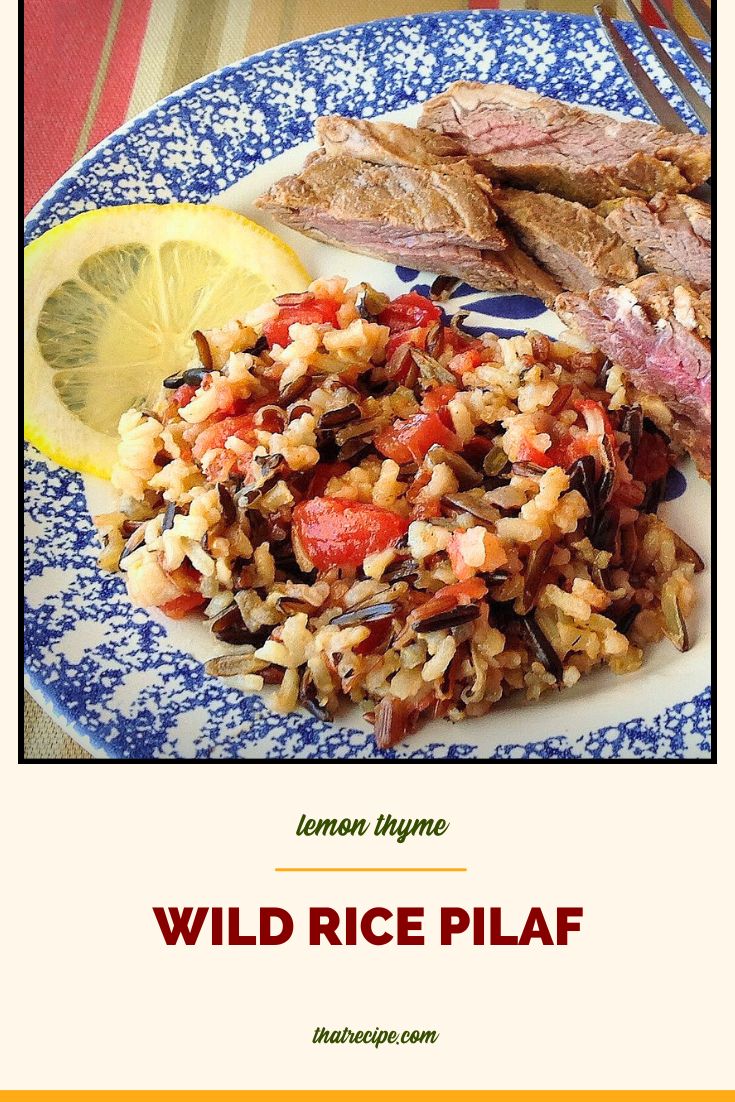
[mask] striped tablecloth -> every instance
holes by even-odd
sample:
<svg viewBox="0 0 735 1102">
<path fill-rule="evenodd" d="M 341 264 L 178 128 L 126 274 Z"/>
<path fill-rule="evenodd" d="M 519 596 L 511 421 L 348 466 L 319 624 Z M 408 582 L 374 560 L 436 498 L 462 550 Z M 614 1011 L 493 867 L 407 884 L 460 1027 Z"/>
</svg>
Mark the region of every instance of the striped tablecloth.
<svg viewBox="0 0 735 1102">
<path fill-rule="evenodd" d="M 67 168 L 120 124 L 178 88 L 222 66 L 285 41 L 348 24 L 409 13 L 458 9 L 538 9 L 590 14 L 595 0 L 413 0 L 404 4 L 389 0 L 372 0 L 368 10 L 350 0 L 25 0 L 24 79 L 25 211 L 29 210 Z M 88 757 L 26 696 L 24 732 L 26 757 L 42 758 Z M 680 0 L 663 0 L 692 34 L 699 32 Z M 604 0 L 603 6 L 613 17 L 628 18 L 623 0 Z M 660 24 L 649 0 L 642 0 L 642 11 L 651 24 Z"/>
</svg>

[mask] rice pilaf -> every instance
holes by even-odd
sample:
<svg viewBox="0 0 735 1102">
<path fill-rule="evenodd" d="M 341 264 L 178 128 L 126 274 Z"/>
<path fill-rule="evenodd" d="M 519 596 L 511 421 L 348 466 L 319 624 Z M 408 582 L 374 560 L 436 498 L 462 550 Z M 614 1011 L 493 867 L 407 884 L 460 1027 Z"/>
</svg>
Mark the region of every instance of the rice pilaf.
<svg viewBox="0 0 735 1102">
<path fill-rule="evenodd" d="M 394 745 L 426 718 L 482 716 L 504 696 L 521 690 L 532 700 L 553 689 L 569 687 L 599 665 L 620 674 L 640 668 L 644 647 L 667 635 L 681 651 L 689 647 L 686 621 L 696 601 L 692 575 L 703 568 L 698 555 L 656 515 L 673 454 L 658 410 L 645 406 L 616 367 L 571 333 L 556 342 L 537 332 L 502 340 L 490 332 L 478 339 L 462 332 L 459 314 L 449 324 L 438 303 L 411 292 L 392 301 L 364 283 L 349 289 L 342 278 L 316 280 L 304 294 L 282 296 L 221 329 L 193 335 L 198 351 L 186 369 L 166 381 L 155 409 L 124 413 L 113 483 L 120 495 L 118 511 L 95 518 L 105 543 L 100 565 L 123 572 L 133 604 L 160 607 L 169 617 L 205 616 L 224 649 L 206 668 L 253 692 L 274 684 L 273 707 L 286 712 L 301 706 L 329 720 L 348 699 L 364 707 L 380 748 Z"/>
</svg>

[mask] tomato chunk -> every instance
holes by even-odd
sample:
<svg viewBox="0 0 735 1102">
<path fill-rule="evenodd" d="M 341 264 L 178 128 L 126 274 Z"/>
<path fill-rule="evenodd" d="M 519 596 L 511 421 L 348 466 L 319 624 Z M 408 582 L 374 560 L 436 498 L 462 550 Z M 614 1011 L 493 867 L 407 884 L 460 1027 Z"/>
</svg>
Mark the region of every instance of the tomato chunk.
<svg viewBox="0 0 735 1102">
<path fill-rule="evenodd" d="M 388 326 L 393 334 L 420 327 L 429 327 L 441 318 L 442 314 L 440 307 L 416 292 L 412 291 L 398 297 L 388 304 L 378 316 L 379 324 Z"/>
<path fill-rule="evenodd" d="M 176 389 L 173 395 L 173 400 L 178 408 L 186 407 L 191 400 L 196 392 L 196 387 L 189 384 L 184 384 Z"/>
<path fill-rule="evenodd" d="M 394 333 L 389 339 L 386 346 L 385 353 L 386 360 L 389 360 L 399 347 L 405 344 L 410 345 L 423 351 L 425 348 L 427 335 L 429 330 L 426 328 L 413 328 Z M 408 362 L 405 369 L 408 370 Z"/>
<path fill-rule="evenodd" d="M 464 374 L 475 370 L 482 361 L 482 350 L 475 348 L 470 348 L 457 354 L 449 361 L 448 369 L 461 377 Z"/>
<path fill-rule="evenodd" d="M 413 461 L 421 463 L 429 448 L 437 443 L 454 452 L 460 449 L 460 442 L 454 432 L 445 425 L 439 412 L 431 413 L 419 413 L 404 421 L 397 421 L 378 435 L 375 439 L 375 447 L 384 456 L 400 464 Z"/>
<path fill-rule="evenodd" d="M 475 338 L 456 329 L 451 327 L 445 327 L 443 335 L 443 347 L 457 353 L 467 350 L 471 346 L 475 346 L 482 347 Z"/>
<path fill-rule="evenodd" d="M 547 461 L 546 465 L 553 465 L 561 467 L 566 470 L 578 459 L 587 455 L 598 457 L 600 448 L 599 443 L 599 437 L 587 433 L 583 433 L 575 437 L 568 434 L 556 445 L 549 449 L 545 456 Z"/>
<path fill-rule="evenodd" d="M 169 617 L 175 619 L 182 619 L 189 612 L 201 606 L 206 603 L 206 599 L 201 594 L 195 593 L 186 593 L 161 606 L 161 610 Z"/>
<path fill-rule="evenodd" d="M 325 570 L 331 567 L 353 567 L 361 564 L 366 556 L 384 550 L 396 542 L 408 529 L 408 519 L 377 506 L 338 498 L 320 497 L 300 502 L 292 512 L 292 535 L 318 570 Z"/>
<path fill-rule="evenodd" d="M 277 316 L 263 325 L 263 333 L 271 346 L 275 344 L 285 347 L 291 343 L 289 329 L 292 324 L 298 323 L 306 325 L 313 324 L 329 324 L 337 328 L 337 313 L 340 305 L 330 299 L 324 299 L 315 299 L 296 305 L 285 305 L 281 307 Z"/>
<path fill-rule="evenodd" d="M 456 387 L 450 384 L 443 384 L 439 386 L 427 391 L 421 403 L 422 410 L 428 413 L 436 412 L 445 407 L 456 395 L 458 391 Z"/>
<path fill-rule="evenodd" d="M 207 426 L 197 436 L 192 449 L 193 454 L 196 459 L 200 459 L 209 450 L 215 448 L 224 448 L 227 438 L 234 436 L 241 440 L 254 446 L 258 443 L 254 434 L 254 421 L 252 413 L 225 418 Z"/>
<path fill-rule="evenodd" d="M 521 442 L 518 449 L 517 461 L 531 463 L 537 466 L 548 469 L 555 465 L 554 459 L 548 454 L 543 452 L 524 439 Z"/>
</svg>

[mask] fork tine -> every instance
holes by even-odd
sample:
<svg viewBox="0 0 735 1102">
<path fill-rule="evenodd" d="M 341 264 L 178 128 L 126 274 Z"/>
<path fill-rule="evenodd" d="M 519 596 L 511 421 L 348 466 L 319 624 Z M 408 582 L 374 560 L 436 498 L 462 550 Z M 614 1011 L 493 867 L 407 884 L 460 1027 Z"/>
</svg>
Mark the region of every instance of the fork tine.
<svg viewBox="0 0 735 1102">
<path fill-rule="evenodd" d="M 703 0 L 683 0 L 689 10 L 701 27 L 707 37 L 711 40 L 711 10 Z"/>
<path fill-rule="evenodd" d="M 610 18 L 600 5 L 596 5 L 594 11 L 601 24 L 611 46 L 641 97 L 660 124 L 670 131 L 676 133 L 690 133 L 689 129 L 658 89 L 626 45 Z"/>
<path fill-rule="evenodd" d="M 664 8 L 660 0 L 650 0 L 653 7 L 668 29 L 675 35 L 684 51 L 700 72 L 710 86 L 712 82 L 711 66 L 696 47 L 676 18 Z"/>
<path fill-rule="evenodd" d="M 624 0 L 626 6 L 634 20 L 660 64 L 707 130 L 711 131 L 711 112 L 710 108 L 684 75 L 661 45 L 657 37 L 646 23 L 633 0 Z"/>
</svg>

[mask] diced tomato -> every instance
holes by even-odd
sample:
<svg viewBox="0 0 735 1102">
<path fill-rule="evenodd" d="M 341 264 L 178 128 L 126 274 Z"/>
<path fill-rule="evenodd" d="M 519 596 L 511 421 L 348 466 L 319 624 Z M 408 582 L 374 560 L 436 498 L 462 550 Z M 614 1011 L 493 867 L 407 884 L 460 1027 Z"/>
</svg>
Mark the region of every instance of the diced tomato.
<svg viewBox="0 0 735 1102">
<path fill-rule="evenodd" d="M 478 343 L 475 338 L 463 333 L 455 328 L 448 326 L 444 328 L 443 337 L 443 345 L 445 349 L 449 349 L 456 353 L 462 352 L 468 349 L 469 346 L 473 346 Z"/>
<path fill-rule="evenodd" d="M 182 593 L 189 595 L 194 594 L 199 595 L 199 590 L 201 578 L 201 574 L 197 569 L 193 567 L 189 561 L 185 559 L 179 567 L 171 571 L 169 575 L 172 581 Z"/>
<path fill-rule="evenodd" d="M 421 403 L 422 410 L 428 413 L 436 412 L 445 407 L 456 395 L 458 391 L 457 387 L 450 384 L 443 384 L 439 386 L 427 391 Z"/>
<path fill-rule="evenodd" d="M 184 384 L 177 389 L 176 389 L 173 395 L 173 400 L 176 404 L 178 408 L 183 408 L 190 402 L 196 392 L 196 387 L 189 384 Z"/>
<path fill-rule="evenodd" d="M 425 500 L 418 500 L 411 511 L 411 520 L 429 520 L 437 518 L 441 515 L 441 500 L 436 497 L 429 497 Z"/>
<path fill-rule="evenodd" d="M 475 578 L 464 582 L 453 584 L 446 587 L 440 591 L 440 595 L 446 598 L 451 598 L 452 601 L 457 600 L 459 604 L 463 605 L 468 604 L 481 599 L 488 593 L 487 586 L 480 578 Z"/>
<path fill-rule="evenodd" d="M 252 412 L 237 416 L 224 418 L 209 425 L 198 434 L 192 448 L 193 454 L 196 459 L 200 459 L 209 450 L 215 448 L 223 448 L 228 438 L 234 436 L 254 447 L 258 443 L 254 433 L 254 421 Z"/>
<path fill-rule="evenodd" d="M 378 316 L 379 323 L 389 327 L 392 334 L 419 327 L 429 327 L 441 318 L 442 314 L 440 307 L 423 296 L 413 291 L 398 297 L 388 304 Z"/>
<path fill-rule="evenodd" d="M 667 473 L 671 464 L 669 448 L 663 437 L 656 433 L 644 431 L 637 451 L 633 471 L 634 478 L 644 482 L 649 485 L 664 477 Z"/>
<path fill-rule="evenodd" d="M 369 504 L 327 497 L 301 501 L 292 512 L 292 535 L 317 569 L 325 570 L 331 567 L 352 567 L 361 565 L 366 556 L 383 550 L 395 543 L 408 530 L 408 520 L 388 510 Z"/>
<path fill-rule="evenodd" d="M 168 616 L 173 619 L 181 619 L 191 611 L 202 606 L 207 601 L 201 594 L 195 593 L 185 593 L 161 606 L 161 610 Z"/>
<path fill-rule="evenodd" d="M 318 465 L 308 485 L 306 496 L 308 498 L 314 498 L 323 496 L 327 485 L 332 477 L 340 477 L 346 473 L 350 468 L 348 463 L 344 462 L 335 462 L 333 463 L 322 463 Z"/>
<path fill-rule="evenodd" d="M 599 437 L 584 433 L 575 437 L 568 434 L 556 445 L 551 447 L 546 454 L 546 459 L 553 465 L 561 467 L 566 470 L 578 459 L 586 455 L 599 456 Z"/>
<path fill-rule="evenodd" d="M 329 298 L 311 300 L 295 305 L 285 305 L 281 307 L 277 316 L 263 325 L 263 333 L 271 346 L 275 344 L 285 347 L 291 343 L 289 329 L 292 324 L 298 323 L 306 325 L 313 324 L 329 324 L 338 328 L 337 314 L 340 306 Z"/>
<path fill-rule="evenodd" d="M 471 348 L 460 352 L 451 359 L 448 364 L 448 369 L 460 377 L 464 374 L 475 370 L 478 365 L 482 362 L 482 350 L 475 348 Z"/>
<path fill-rule="evenodd" d="M 386 360 L 389 360 L 398 348 L 405 344 L 409 344 L 423 351 L 425 348 L 427 335 L 429 330 L 426 328 L 415 328 L 406 330 L 393 334 L 389 339 L 386 346 L 385 353 Z"/>
<path fill-rule="evenodd" d="M 517 461 L 529 463 L 548 469 L 555 465 L 554 459 L 548 454 L 535 447 L 525 440 L 523 440 L 520 445 L 518 450 Z"/>
<path fill-rule="evenodd" d="M 441 500 L 433 496 L 425 501 L 421 501 L 421 492 L 431 479 L 432 471 L 425 467 L 420 469 L 416 476 L 411 482 L 406 492 L 406 499 L 411 508 L 410 520 L 422 520 L 431 519 L 440 515 L 441 511 Z"/>
<path fill-rule="evenodd" d="M 421 463 L 429 448 L 435 444 L 439 444 L 454 452 L 460 449 L 460 443 L 455 433 L 444 424 L 440 412 L 419 413 L 404 421 L 397 421 L 378 435 L 374 442 L 376 449 L 383 455 L 399 464 L 413 461 Z"/>
</svg>

